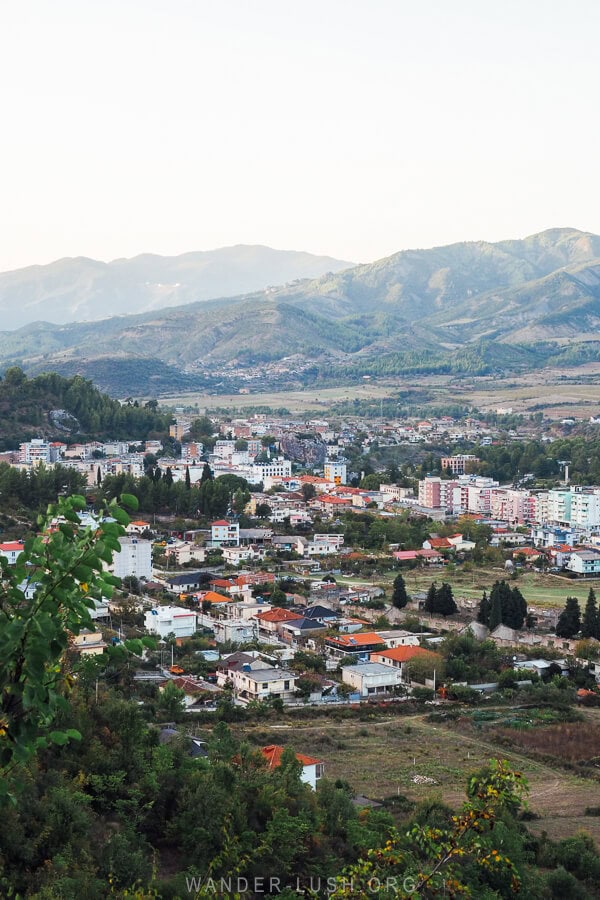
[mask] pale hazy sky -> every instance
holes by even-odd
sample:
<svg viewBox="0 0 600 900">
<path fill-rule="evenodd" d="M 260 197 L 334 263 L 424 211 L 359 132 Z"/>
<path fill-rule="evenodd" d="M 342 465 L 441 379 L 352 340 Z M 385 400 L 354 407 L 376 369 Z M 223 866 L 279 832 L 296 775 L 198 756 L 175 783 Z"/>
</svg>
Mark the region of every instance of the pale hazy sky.
<svg viewBox="0 0 600 900">
<path fill-rule="evenodd" d="M 557 225 L 600 231 L 599 0 L 231 0 L 4 0 L 0 5 L 1 163 L 0 270 L 77 255 L 108 259 L 144 252 L 177 253 L 245 242 L 330 254 L 353 261 L 369 261 L 407 247 L 424 247 L 466 239 L 518 237 Z"/>
</svg>

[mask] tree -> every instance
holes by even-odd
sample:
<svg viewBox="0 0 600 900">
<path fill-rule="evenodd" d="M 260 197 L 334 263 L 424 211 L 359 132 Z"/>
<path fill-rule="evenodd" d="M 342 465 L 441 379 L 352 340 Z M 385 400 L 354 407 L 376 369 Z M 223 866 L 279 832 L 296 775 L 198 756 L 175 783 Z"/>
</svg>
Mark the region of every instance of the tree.
<svg viewBox="0 0 600 900">
<path fill-rule="evenodd" d="M 502 622 L 502 598 L 499 590 L 494 590 L 494 589 L 498 583 L 492 588 L 492 590 L 489 602 L 489 613 L 488 626 L 491 631 L 495 630 Z"/>
<path fill-rule="evenodd" d="M 436 584 L 432 583 L 428 591 L 425 602 L 424 607 L 425 610 L 430 613 L 435 613 L 437 591 Z"/>
<path fill-rule="evenodd" d="M 406 900 L 410 897 L 459 896 L 496 896 L 507 897 L 519 891 L 522 877 L 516 864 L 507 853 L 505 846 L 510 830 L 503 825 L 506 818 L 516 816 L 529 787 L 520 772 L 510 771 L 505 761 L 493 760 L 486 769 L 470 777 L 467 788 L 467 801 L 459 814 L 454 816 L 443 806 L 435 822 L 429 818 L 414 825 L 405 837 L 393 829 L 385 846 L 370 849 L 357 863 L 344 870 L 337 880 L 337 887 L 329 896 L 335 900 L 367 898 L 374 885 L 382 886 L 394 884 L 393 893 L 398 900 Z"/>
<path fill-rule="evenodd" d="M 316 496 L 316 490 L 314 485 L 310 483 L 303 483 L 301 489 L 305 503 L 312 499 Z"/>
<path fill-rule="evenodd" d="M 407 605 L 409 598 L 406 589 L 405 583 L 402 574 L 398 574 L 393 583 L 392 605 L 398 609 L 402 609 Z"/>
<path fill-rule="evenodd" d="M 579 604 L 577 598 L 573 597 L 567 597 L 566 604 L 559 617 L 556 628 L 556 632 L 557 636 L 565 638 L 572 638 L 581 630 L 581 617 Z"/>
<path fill-rule="evenodd" d="M 105 507 L 98 522 L 83 529 L 78 514 L 87 504 L 83 497 L 74 495 L 49 506 L 46 515 L 38 517 L 39 535 L 27 541 L 15 564 L 10 567 L 6 558 L 0 558 L 2 585 L 0 589 L 0 777 L 0 791 L 7 791 L 7 775 L 16 766 L 26 761 L 39 747 L 49 743 L 62 744 L 81 737 L 75 729 L 50 731 L 53 721 L 59 712 L 68 708 L 67 698 L 72 680 L 65 662 L 65 655 L 71 635 L 78 635 L 83 627 L 94 628 L 89 611 L 97 598 L 110 597 L 120 580 L 104 571 L 104 564 L 109 564 L 130 519 L 115 501 Z M 121 501 L 134 509 L 138 506 L 135 498 L 125 494 Z M 28 589 L 34 589 L 33 599 L 27 599 Z M 142 651 L 142 641 L 129 644 L 138 648 Z M 59 528 L 50 527 L 56 520 Z"/>
<path fill-rule="evenodd" d="M 491 605 L 486 592 L 484 591 L 479 605 L 477 617 L 477 621 L 482 624 L 488 626 L 490 619 Z"/>
<path fill-rule="evenodd" d="M 189 468 L 189 466 L 186 466 L 185 475 L 185 487 L 187 491 L 191 490 L 191 478 Z"/>
<path fill-rule="evenodd" d="M 454 600 L 451 587 L 449 583 L 444 582 L 436 593 L 436 609 L 435 611 L 446 617 L 453 614 L 457 611 L 457 606 Z"/>
<path fill-rule="evenodd" d="M 600 639 L 600 618 L 598 610 L 595 592 L 592 586 L 589 591 L 587 600 L 583 616 L 581 628 L 581 633 L 583 638 L 593 638 Z"/>
</svg>

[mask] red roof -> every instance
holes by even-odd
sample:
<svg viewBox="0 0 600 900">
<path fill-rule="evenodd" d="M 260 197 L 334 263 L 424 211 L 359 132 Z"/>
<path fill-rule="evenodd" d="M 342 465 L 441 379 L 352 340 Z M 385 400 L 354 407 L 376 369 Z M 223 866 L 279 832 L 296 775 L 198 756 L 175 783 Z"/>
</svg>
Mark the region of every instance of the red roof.
<svg viewBox="0 0 600 900">
<path fill-rule="evenodd" d="M 262 747 L 260 751 L 262 755 L 267 762 L 268 768 L 272 769 L 281 765 L 281 757 L 285 748 L 279 745 L 270 745 Z M 320 760 L 300 753 L 296 753 L 296 759 L 301 762 L 303 766 L 317 765 L 322 762 Z"/>
<path fill-rule="evenodd" d="M 370 659 L 375 660 L 382 657 L 398 662 L 406 662 L 417 656 L 424 657 L 434 657 L 438 655 L 430 651 L 417 646 L 403 646 L 395 648 L 372 652 Z"/>
<path fill-rule="evenodd" d="M 0 551 L 10 552 L 15 551 L 23 551 L 25 545 L 21 542 L 16 541 L 14 542 L 9 542 L 0 544 Z"/>
<path fill-rule="evenodd" d="M 442 537 L 444 538 L 430 538 L 426 541 L 430 544 L 430 549 L 443 548 L 449 548 L 452 546 L 448 538 Z"/>
<path fill-rule="evenodd" d="M 218 593 L 213 591 L 207 591 L 202 598 L 203 601 L 207 600 L 212 603 L 218 603 L 231 602 L 232 598 Z"/>
<path fill-rule="evenodd" d="M 272 622 L 274 623 L 301 619 L 303 616 L 291 611 L 276 607 L 268 611 L 257 613 L 256 618 L 265 622 Z"/>
<path fill-rule="evenodd" d="M 344 649 L 372 644 L 381 645 L 385 643 L 377 633 L 370 632 L 364 633 L 356 633 L 349 635 L 341 635 L 337 637 L 326 638 L 328 642 L 336 644 Z"/>
<path fill-rule="evenodd" d="M 321 503 L 328 503 L 334 505 L 347 505 L 351 504 L 351 500 L 346 498 L 339 497 L 331 495 L 325 495 L 318 498 Z"/>
<path fill-rule="evenodd" d="M 222 519 L 224 520 L 219 520 L 212 523 L 212 527 L 219 526 L 225 526 L 229 527 L 230 523 L 226 520 Z"/>
</svg>

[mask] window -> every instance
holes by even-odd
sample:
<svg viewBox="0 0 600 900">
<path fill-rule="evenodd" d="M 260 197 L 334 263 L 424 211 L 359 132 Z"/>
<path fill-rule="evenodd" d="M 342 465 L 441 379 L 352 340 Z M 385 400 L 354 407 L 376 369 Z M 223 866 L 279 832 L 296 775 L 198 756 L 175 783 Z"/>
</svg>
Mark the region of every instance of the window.
<svg viewBox="0 0 600 900">
<path fill-rule="evenodd" d="M 267 689 L 268 687 L 268 683 L 262 683 L 262 689 Z"/>
<path fill-rule="evenodd" d="M 289 680 L 285 681 L 284 682 L 284 690 L 289 690 L 290 688 L 290 684 Z"/>
</svg>

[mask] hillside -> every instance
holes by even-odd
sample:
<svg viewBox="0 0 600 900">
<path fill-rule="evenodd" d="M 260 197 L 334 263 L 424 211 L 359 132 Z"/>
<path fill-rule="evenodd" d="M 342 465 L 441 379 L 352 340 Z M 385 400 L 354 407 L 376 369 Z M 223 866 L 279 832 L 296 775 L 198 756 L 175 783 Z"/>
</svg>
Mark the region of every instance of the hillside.
<svg viewBox="0 0 600 900">
<path fill-rule="evenodd" d="M 282 251 L 262 246 L 239 245 L 210 251 L 188 253 L 173 257 L 145 254 L 129 259 L 119 259 L 106 263 L 83 257 L 62 259 L 45 266 L 32 266 L 0 274 L 0 313 L 5 328 L 14 329 L 39 320 L 59 324 L 77 321 L 93 321 L 111 316 L 135 314 L 194 302 L 252 292 L 299 279 L 314 278 L 328 272 L 336 272 L 353 264 L 328 257 L 293 251 Z"/>
<path fill-rule="evenodd" d="M 268 379 L 279 363 L 291 374 L 312 364 L 317 377 L 432 371 L 481 372 L 541 365 L 558 350 L 552 343 L 587 342 L 586 359 L 596 353 L 589 343 L 600 339 L 600 237 L 571 229 L 555 229 L 517 241 L 461 243 L 432 249 L 404 251 L 377 262 L 279 288 L 231 298 L 199 302 L 150 313 L 61 326 L 40 323 L 0 335 L 0 364 L 17 363 L 34 372 L 53 369 L 69 374 L 77 372 L 99 381 L 108 390 L 121 396 L 125 393 L 160 394 L 163 390 L 199 387 L 234 388 L 240 372 L 252 366 Z"/>
<path fill-rule="evenodd" d="M 98 391 L 90 382 L 78 377 L 64 378 L 56 374 L 41 375 L 29 380 L 20 369 L 14 367 L 7 370 L 0 382 L 0 449 L 13 449 L 22 441 L 37 437 L 68 442 L 82 438 L 144 440 L 152 433 L 168 434 L 170 416 L 158 413 L 152 404 L 142 406 L 129 402 L 123 404 Z"/>
</svg>

